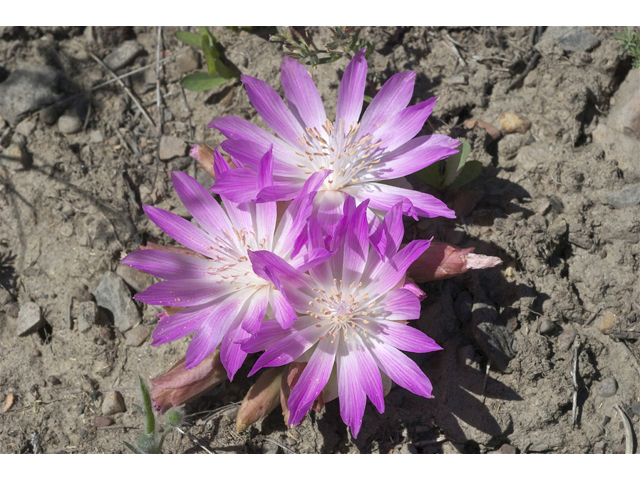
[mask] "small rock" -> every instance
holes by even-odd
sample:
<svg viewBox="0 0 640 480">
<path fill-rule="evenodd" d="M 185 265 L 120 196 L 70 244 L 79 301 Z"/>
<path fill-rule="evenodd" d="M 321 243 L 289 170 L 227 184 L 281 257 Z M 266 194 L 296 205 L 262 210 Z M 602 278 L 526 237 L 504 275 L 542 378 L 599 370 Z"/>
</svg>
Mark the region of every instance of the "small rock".
<svg viewBox="0 0 640 480">
<path fill-rule="evenodd" d="M 548 37 L 552 38 L 558 46 L 560 46 L 563 50 L 572 52 L 577 51 L 587 51 L 592 49 L 599 45 L 599 40 L 584 27 L 580 26 L 573 26 L 569 27 L 563 26 L 549 26 L 543 35 L 543 40 Z"/>
<path fill-rule="evenodd" d="M 91 329 L 92 326 L 95 325 L 98 318 L 98 307 L 94 302 L 90 301 L 87 301 L 80 303 L 80 310 L 77 321 L 78 331 L 83 333 Z"/>
<path fill-rule="evenodd" d="M 479 349 L 490 358 L 493 366 L 500 371 L 506 371 L 510 360 L 515 356 L 510 347 L 513 341 L 513 333 L 508 330 L 505 325 L 501 324 L 496 308 L 488 303 L 481 297 L 474 296 L 474 303 L 472 311 L 472 316 L 473 336 Z"/>
<path fill-rule="evenodd" d="M 96 144 L 104 142 L 104 138 L 102 134 L 99 130 L 94 130 L 89 133 L 89 143 L 91 143 Z"/>
<path fill-rule="evenodd" d="M 445 82 L 450 85 L 466 85 L 468 84 L 468 80 L 467 76 L 463 74 L 458 74 L 460 75 L 455 75 L 445 78 Z"/>
<path fill-rule="evenodd" d="M 104 308 L 110 312 L 113 316 L 114 325 L 122 332 L 127 331 L 140 322 L 140 315 L 131 297 L 131 293 L 123 280 L 113 272 L 107 271 L 103 276 L 98 286 L 93 293 L 99 306 Z"/>
<path fill-rule="evenodd" d="M 81 120 L 75 115 L 71 113 L 64 113 L 58 120 L 58 128 L 62 134 L 73 134 L 79 132 L 82 128 L 83 124 Z"/>
<path fill-rule="evenodd" d="M 143 156 L 142 154 L 141 160 L 143 164 L 150 165 L 154 162 L 154 158 L 156 158 L 150 154 L 144 154 Z"/>
<path fill-rule="evenodd" d="M 107 417 L 101 416 L 95 416 L 93 420 L 93 425 L 99 428 L 107 427 L 112 425 L 116 422 L 112 419 Z"/>
<path fill-rule="evenodd" d="M 159 151 L 159 158 L 163 161 L 167 161 L 172 159 L 176 157 L 185 156 L 187 153 L 188 147 L 187 143 L 180 139 L 176 137 L 168 136 L 162 136 L 160 140 Z"/>
<path fill-rule="evenodd" d="M 566 221 L 562 218 L 558 217 L 551 224 L 548 229 L 548 231 L 552 236 L 556 240 L 563 236 L 567 233 L 568 229 L 568 225 Z"/>
<path fill-rule="evenodd" d="M 55 124 L 58 119 L 58 110 L 56 106 L 51 105 L 41 110 L 39 115 L 41 121 L 47 125 L 51 125 Z"/>
<path fill-rule="evenodd" d="M 26 137 L 30 136 L 32 134 L 36 127 L 36 123 L 32 121 L 27 119 L 18 124 L 15 131 Z"/>
<path fill-rule="evenodd" d="M 64 237 L 68 238 L 72 236 L 73 234 L 73 224 L 70 222 L 65 222 L 60 228 L 59 233 Z"/>
<path fill-rule="evenodd" d="M 418 453 L 416 448 L 413 444 L 409 443 L 406 443 L 401 446 L 399 453 L 402 454 L 416 454 Z"/>
<path fill-rule="evenodd" d="M 503 444 L 499 450 L 500 454 L 517 454 L 516 447 L 515 447 L 509 444 Z"/>
<path fill-rule="evenodd" d="M 33 349 L 32 354 L 33 356 L 37 357 L 41 357 L 42 355 L 41 351 L 37 349 Z"/>
<path fill-rule="evenodd" d="M 599 441 L 594 444 L 593 451 L 594 454 L 604 454 L 605 452 L 606 443 L 603 441 Z"/>
<path fill-rule="evenodd" d="M 598 395 L 602 397 L 607 398 L 614 396 L 616 394 L 618 386 L 617 381 L 612 377 L 607 377 L 600 382 L 596 389 Z"/>
<path fill-rule="evenodd" d="M 40 308 L 35 302 L 27 302 L 21 306 L 18 317 L 17 332 L 17 336 L 25 336 L 38 330 L 44 322 Z"/>
<path fill-rule="evenodd" d="M 61 382 L 58 377 L 51 375 L 47 377 L 47 381 L 50 385 L 54 386 L 61 385 Z"/>
<path fill-rule="evenodd" d="M 142 292 L 152 285 L 154 282 L 153 276 L 145 272 L 140 271 L 120 263 L 116 269 L 116 274 L 120 276 L 125 282 L 138 292 Z"/>
<path fill-rule="evenodd" d="M 635 416 L 640 417 L 640 402 L 637 402 L 631 405 L 631 411 Z"/>
<path fill-rule="evenodd" d="M 546 335 L 550 334 L 554 331 L 556 327 L 555 323 L 545 316 L 540 317 L 539 331 L 540 333 Z"/>
<path fill-rule="evenodd" d="M 81 285 L 74 288 L 71 293 L 74 298 L 80 302 L 93 301 L 95 296 L 87 290 L 86 286 Z"/>
<path fill-rule="evenodd" d="M 610 312 L 606 312 L 596 323 L 596 328 L 606 335 L 610 330 L 614 327 L 617 322 L 617 316 Z"/>
<path fill-rule="evenodd" d="M 277 445 L 273 443 L 265 440 L 262 446 L 262 453 L 265 454 L 277 454 L 280 447 Z"/>
<path fill-rule="evenodd" d="M 6 398 L 2 409 L 2 413 L 6 413 L 13 405 L 16 397 L 14 393 L 9 393 Z"/>
<path fill-rule="evenodd" d="M 568 328 L 559 335 L 558 340 L 558 348 L 562 351 L 566 351 L 570 349 L 573 343 L 576 336 L 576 332 L 572 328 Z"/>
<path fill-rule="evenodd" d="M 611 193 L 605 196 L 603 203 L 610 205 L 618 209 L 635 206 L 640 204 L 640 182 L 626 187 L 616 192 Z"/>
<path fill-rule="evenodd" d="M 200 59 L 198 55 L 194 50 L 190 48 L 181 54 L 176 57 L 176 62 L 180 73 L 184 74 L 196 69 L 200 68 Z"/>
<path fill-rule="evenodd" d="M 143 47 L 137 42 L 131 39 L 130 41 L 126 41 L 103 59 L 104 63 L 112 70 L 117 70 L 126 66 L 132 62 L 138 55 L 144 51 Z"/>
<path fill-rule="evenodd" d="M 615 104 L 610 111 L 606 122 L 608 126 L 617 131 L 633 137 L 640 140 L 640 94 L 640 70 L 631 70 L 614 95 Z"/>
<path fill-rule="evenodd" d="M 9 146 L 11 142 L 13 134 L 13 130 L 10 128 L 8 128 L 4 130 L 0 136 L 0 147 L 5 148 Z"/>
<path fill-rule="evenodd" d="M 514 113 L 508 112 L 503 114 L 500 118 L 500 129 L 506 133 L 518 133 L 525 134 L 531 126 L 531 122 L 524 118 L 519 116 Z"/>
<path fill-rule="evenodd" d="M 57 93 L 62 77 L 56 69 L 50 66 L 29 66 L 12 72 L 6 80 L 0 84 L 0 115 L 12 125 L 16 124 L 29 113 L 59 100 L 61 96 Z"/>
<path fill-rule="evenodd" d="M 137 347 L 143 344 L 148 337 L 151 333 L 151 329 L 143 325 L 138 325 L 131 330 L 127 333 L 126 337 L 125 346 Z"/>
<path fill-rule="evenodd" d="M 119 413 L 125 412 L 126 408 L 124 400 L 120 392 L 115 391 L 107 394 L 102 404 L 102 411 L 103 415 L 108 416 L 113 415 Z"/>
</svg>

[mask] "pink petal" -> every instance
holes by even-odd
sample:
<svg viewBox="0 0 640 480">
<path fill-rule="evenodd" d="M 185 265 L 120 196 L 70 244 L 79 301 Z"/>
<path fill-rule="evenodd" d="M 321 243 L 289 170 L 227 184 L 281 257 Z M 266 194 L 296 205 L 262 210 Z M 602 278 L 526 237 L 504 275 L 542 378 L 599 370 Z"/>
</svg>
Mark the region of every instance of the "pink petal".
<svg viewBox="0 0 640 480">
<path fill-rule="evenodd" d="M 214 278 L 206 279 L 195 279 L 185 278 L 177 280 L 168 280 L 152 285 L 144 291 L 139 293 L 134 296 L 135 299 L 144 303 L 155 305 L 175 306 L 176 307 L 201 305 L 215 300 L 235 290 L 235 287 L 226 282 L 217 283 Z"/>
<path fill-rule="evenodd" d="M 356 439 L 361 426 L 366 403 L 366 395 L 359 382 L 360 372 L 359 365 L 355 357 L 349 350 L 353 342 L 345 341 L 341 339 L 335 341 L 339 344 L 336 359 L 338 391 L 340 402 L 340 413 L 343 420 L 351 429 L 352 434 Z"/>
<path fill-rule="evenodd" d="M 336 115 L 335 128 L 342 128 L 346 132 L 354 124 L 358 121 L 363 105 L 366 82 L 367 62 L 364 56 L 365 49 L 361 49 L 354 57 L 349 64 L 344 73 L 341 82 L 338 97 Z"/>
<path fill-rule="evenodd" d="M 320 129 L 326 123 L 326 116 L 324 107 L 319 93 L 310 75 L 304 66 L 300 64 L 292 58 L 285 56 L 281 64 L 281 79 L 283 86 L 286 99 L 293 114 L 298 120 L 303 127 L 317 128 Z"/>
<path fill-rule="evenodd" d="M 378 320 L 372 321 L 368 327 L 369 332 L 376 337 L 382 342 L 386 343 L 400 350 L 423 353 L 440 350 L 443 350 L 435 341 L 419 330 L 400 322 Z"/>
<path fill-rule="evenodd" d="M 147 249 L 133 252 L 126 256 L 121 263 L 163 279 L 177 280 L 187 278 L 206 278 L 211 274 L 207 267 L 212 266 L 210 261 L 199 258 L 189 255 L 179 253 Z"/>
<path fill-rule="evenodd" d="M 378 317 L 390 320 L 413 320 L 419 318 L 421 305 L 419 300 L 415 294 L 403 288 L 399 288 L 390 291 L 376 302 L 376 310 L 379 314 Z"/>
<path fill-rule="evenodd" d="M 288 405 L 290 410 L 289 425 L 292 426 L 298 425 L 309 410 L 320 393 L 326 384 L 332 370 L 335 360 L 338 343 L 339 342 L 332 337 L 321 340 L 294 388 L 292 390 L 288 401 Z"/>
</svg>

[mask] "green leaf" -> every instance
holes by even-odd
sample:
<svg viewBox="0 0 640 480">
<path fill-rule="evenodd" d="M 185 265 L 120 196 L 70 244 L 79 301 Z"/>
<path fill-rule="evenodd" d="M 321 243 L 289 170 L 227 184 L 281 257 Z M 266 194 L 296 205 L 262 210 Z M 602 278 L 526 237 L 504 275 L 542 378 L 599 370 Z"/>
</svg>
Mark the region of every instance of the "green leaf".
<svg viewBox="0 0 640 480">
<path fill-rule="evenodd" d="M 232 78 L 236 76 L 235 72 L 229 68 L 219 59 L 215 59 L 215 65 L 217 73 L 223 78 L 228 79 Z"/>
<path fill-rule="evenodd" d="M 202 36 L 202 47 L 205 57 L 208 69 L 208 73 L 213 76 L 216 72 L 216 68 L 215 61 L 216 58 L 213 51 L 211 47 L 210 38 L 207 36 Z"/>
<path fill-rule="evenodd" d="M 148 390 L 140 375 L 138 376 L 139 380 L 139 384 L 143 399 L 145 413 L 146 415 L 146 434 L 155 434 L 155 418 L 154 414 L 150 395 Z"/>
<path fill-rule="evenodd" d="M 179 31 L 175 33 L 175 37 L 182 42 L 195 47 L 201 47 L 201 36 L 195 33 L 184 31 Z"/>
<path fill-rule="evenodd" d="M 210 39 L 212 44 L 215 45 L 217 42 L 216 38 L 214 36 L 207 27 L 199 27 L 200 30 L 203 36 L 208 36 Z"/>
<path fill-rule="evenodd" d="M 133 453 L 137 454 L 139 453 L 132 445 L 125 441 L 123 441 L 125 447 L 132 451 Z"/>
<path fill-rule="evenodd" d="M 466 139 L 460 139 L 462 143 L 458 148 L 459 153 L 450 157 L 446 160 L 446 164 L 444 178 L 444 186 L 448 186 L 453 182 L 464 165 L 467 157 L 470 151 L 470 145 Z"/>
<path fill-rule="evenodd" d="M 470 161 L 465 163 L 458 175 L 449 187 L 452 189 L 457 189 L 470 182 L 476 178 L 481 174 L 482 168 L 482 163 L 479 161 Z"/>
<path fill-rule="evenodd" d="M 364 101 L 369 104 L 371 103 L 373 99 L 371 99 L 373 98 L 367 95 L 364 95 Z"/>
<path fill-rule="evenodd" d="M 198 72 L 186 76 L 180 81 L 181 85 L 188 90 L 197 92 L 211 89 L 221 85 L 229 80 L 224 78 L 218 74 L 210 75 L 205 72 Z"/>
<path fill-rule="evenodd" d="M 431 165 L 423 169 L 417 173 L 418 177 L 422 179 L 426 183 L 436 188 L 441 189 L 442 187 L 442 182 L 440 170 L 440 166 L 439 162 L 436 162 Z"/>
</svg>

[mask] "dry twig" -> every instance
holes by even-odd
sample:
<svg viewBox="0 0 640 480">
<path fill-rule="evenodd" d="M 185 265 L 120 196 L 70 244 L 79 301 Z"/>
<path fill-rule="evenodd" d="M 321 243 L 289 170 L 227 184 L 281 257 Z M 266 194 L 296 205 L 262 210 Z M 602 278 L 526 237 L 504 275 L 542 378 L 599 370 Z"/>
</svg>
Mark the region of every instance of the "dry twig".
<svg viewBox="0 0 640 480">
<path fill-rule="evenodd" d="M 134 102 L 145 118 L 154 129 L 156 128 L 155 124 L 137 98 L 119 77 L 101 60 L 95 55 L 91 52 L 88 54 L 106 71 L 115 78 L 131 99 Z"/>
<path fill-rule="evenodd" d="M 629 420 L 627 416 L 624 411 L 620 408 L 618 404 L 615 404 L 614 407 L 623 422 L 625 434 L 625 454 L 633 454 L 634 433 Z"/>
</svg>

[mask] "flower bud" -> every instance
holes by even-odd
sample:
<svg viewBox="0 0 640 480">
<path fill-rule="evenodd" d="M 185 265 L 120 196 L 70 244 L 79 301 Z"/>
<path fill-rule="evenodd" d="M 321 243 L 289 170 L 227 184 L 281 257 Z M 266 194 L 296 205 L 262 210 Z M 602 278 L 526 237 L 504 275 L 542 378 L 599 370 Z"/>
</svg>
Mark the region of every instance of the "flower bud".
<svg viewBox="0 0 640 480">
<path fill-rule="evenodd" d="M 236 419 L 236 425 L 238 433 L 242 432 L 252 424 L 261 420 L 280 404 L 280 392 L 283 367 L 278 367 L 265 370 L 258 379 L 255 384 L 253 384 L 244 398 L 240 407 Z"/>
<path fill-rule="evenodd" d="M 216 349 L 193 369 L 185 370 L 185 358 L 181 359 L 164 375 L 151 379 L 152 388 L 151 395 L 154 406 L 158 411 L 165 411 L 169 408 L 176 407 L 199 397 L 227 379 L 226 371 L 220 359 L 220 350 Z"/>
<path fill-rule="evenodd" d="M 450 278 L 472 269 L 483 269 L 499 265 L 503 262 L 500 258 L 476 254 L 472 253 L 475 248 L 468 248 L 464 249 L 442 242 L 432 242 L 430 246 L 409 268 L 407 273 L 412 279 L 418 283 L 422 283 L 435 280 Z"/>
<path fill-rule="evenodd" d="M 214 179 L 215 179 L 214 167 L 214 159 L 213 155 L 214 153 L 214 149 L 204 143 L 197 145 L 193 145 L 190 150 L 190 156 L 199 162 L 198 166 Z"/>
</svg>

